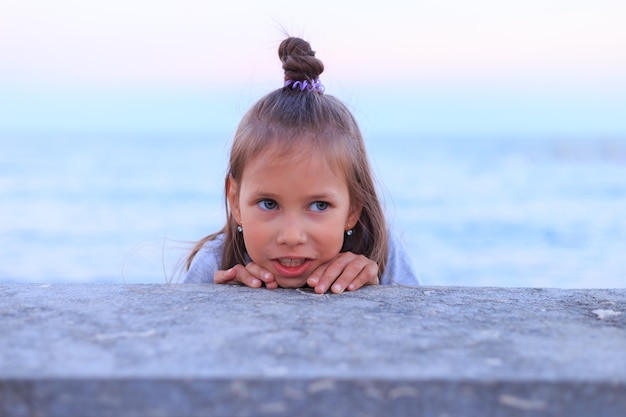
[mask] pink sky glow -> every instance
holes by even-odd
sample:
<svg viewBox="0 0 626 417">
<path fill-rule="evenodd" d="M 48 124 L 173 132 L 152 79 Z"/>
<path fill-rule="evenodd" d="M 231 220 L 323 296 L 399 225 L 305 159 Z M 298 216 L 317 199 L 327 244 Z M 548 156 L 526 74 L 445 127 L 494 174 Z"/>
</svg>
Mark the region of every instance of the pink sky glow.
<svg viewBox="0 0 626 417">
<path fill-rule="evenodd" d="M 467 85 L 482 83 L 579 86 L 585 88 L 626 88 L 626 3 L 622 1 L 545 1 L 506 2 L 483 0 L 472 2 L 450 1 L 426 1 L 412 4 L 396 0 L 379 3 L 317 1 L 314 9 L 300 9 L 285 1 L 255 1 L 209 2 L 198 0 L 165 1 L 121 0 L 78 2 L 66 0 L 5 0 L 0 16 L 0 83 L 17 85 L 140 86 L 189 86 L 218 87 L 227 84 L 270 83 L 281 76 L 275 49 L 283 36 L 282 29 L 309 40 L 327 66 L 325 77 L 343 84 L 367 82 L 378 85 Z"/>
</svg>

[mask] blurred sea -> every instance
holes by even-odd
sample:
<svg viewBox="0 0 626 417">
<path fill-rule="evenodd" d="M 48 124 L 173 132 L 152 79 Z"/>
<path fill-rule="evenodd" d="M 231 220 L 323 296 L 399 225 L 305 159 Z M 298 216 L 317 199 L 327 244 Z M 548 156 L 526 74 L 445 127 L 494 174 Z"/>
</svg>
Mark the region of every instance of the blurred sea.
<svg viewBox="0 0 626 417">
<path fill-rule="evenodd" d="M 366 139 L 370 157 L 381 186 L 390 221 L 408 246 L 423 284 L 435 285 L 576 287 L 626 287 L 626 138 L 618 139 L 431 138 L 398 135 L 394 137 L 371 136 Z M 173 277 L 178 262 L 185 254 L 191 242 L 220 228 L 224 222 L 222 188 L 230 135 L 121 135 L 96 133 L 88 134 L 3 135 L 0 140 L 0 282 L 112 282 L 143 283 L 164 282 Z"/>
</svg>

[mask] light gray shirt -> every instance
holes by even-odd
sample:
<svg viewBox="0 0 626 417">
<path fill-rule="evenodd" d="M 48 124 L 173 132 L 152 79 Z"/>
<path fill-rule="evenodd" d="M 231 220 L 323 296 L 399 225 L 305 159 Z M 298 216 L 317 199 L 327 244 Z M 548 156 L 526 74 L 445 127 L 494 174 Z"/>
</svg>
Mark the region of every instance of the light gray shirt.
<svg viewBox="0 0 626 417">
<path fill-rule="evenodd" d="M 419 285 L 419 280 L 413 270 L 410 257 L 401 243 L 393 233 L 389 233 L 389 249 L 386 267 L 380 281 L 380 285 Z M 183 282 L 188 283 L 213 283 L 213 277 L 215 272 L 220 269 L 220 265 L 223 251 L 224 241 L 224 237 L 221 233 L 214 240 L 206 242 L 193 259 L 189 269 L 186 274 Z"/>
</svg>

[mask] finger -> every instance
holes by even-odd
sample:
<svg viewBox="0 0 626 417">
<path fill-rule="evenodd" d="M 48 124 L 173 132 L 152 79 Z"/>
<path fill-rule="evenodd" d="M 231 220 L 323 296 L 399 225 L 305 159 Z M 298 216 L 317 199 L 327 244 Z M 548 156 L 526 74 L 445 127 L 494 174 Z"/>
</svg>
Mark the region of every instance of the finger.
<svg viewBox="0 0 626 417">
<path fill-rule="evenodd" d="M 236 266 L 226 270 L 219 270 L 214 273 L 214 283 L 217 284 L 221 284 L 232 283 L 231 281 L 235 279 L 236 275 L 236 270 L 237 266 Z"/>
<path fill-rule="evenodd" d="M 334 293 L 342 293 L 348 286 L 350 284 L 355 281 L 355 289 L 363 285 L 362 282 L 367 282 L 371 278 L 368 273 L 367 267 L 374 263 L 363 255 L 357 255 L 359 256 L 346 258 L 349 258 L 343 260 L 343 268 L 332 285 L 331 290 Z"/>
<path fill-rule="evenodd" d="M 312 274 L 307 278 L 307 285 L 311 287 L 315 287 L 318 285 L 320 278 L 321 278 L 328 267 L 329 263 L 325 263 L 314 270 Z"/>
<path fill-rule="evenodd" d="M 257 288 L 262 285 L 262 281 L 251 274 L 247 270 L 243 265 L 238 264 L 231 268 L 227 270 L 223 271 L 216 271 L 214 275 L 214 282 L 217 284 L 242 284 L 253 288 Z"/>
<path fill-rule="evenodd" d="M 334 283 L 350 260 L 355 255 L 351 253 L 341 253 L 326 264 L 319 267 L 315 272 L 319 271 L 320 275 L 315 286 L 315 292 L 319 294 L 323 294 L 327 292 L 331 285 Z"/>
<path fill-rule="evenodd" d="M 275 281 L 271 281 L 273 282 L 266 282 L 265 284 L 266 288 L 271 290 L 274 289 L 278 288 L 278 283 Z"/>
<path fill-rule="evenodd" d="M 368 263 L 353 281 L 346 287 L 346 290 L 353 291 L 362 287 L 366 285 L 379 285 L 378 269 L 378 265 L 372 261 L 369 265 Z"/>
<path fill-rule="evenodd" d="M 245 266 L 246 271 L 252 276 L 256 278 L 266 284 L 271 284 L 275 282 L 275 279 L 273 274 L 264 268 L 253 262 L 250 263 Z"/>
<path fill-rule="evenodd" d="M 348 285 L 358 276 L 363 268 L 369 263 L 374 262 L 362 255 L 357 255 L 350 252 L 345 252 L 340 254 L 335 258 L 329 262 L 326 268 L 323 272 L 315 288 L 316 293 L 324 293 L 329 289 L 331 285 L 333 286 L 331 290 L 335 293 L 342 293 Z"/>
</svg>

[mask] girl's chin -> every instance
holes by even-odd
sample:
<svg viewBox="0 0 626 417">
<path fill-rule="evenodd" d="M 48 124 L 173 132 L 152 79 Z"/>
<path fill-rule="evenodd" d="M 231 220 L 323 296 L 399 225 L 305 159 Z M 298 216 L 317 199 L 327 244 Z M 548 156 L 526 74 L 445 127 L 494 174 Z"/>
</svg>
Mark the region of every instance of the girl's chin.
<svg viewBox="0 0 626 417">
<path fill-rule="evenodd" d="M 277 283 L 279 287 L 284 288 L 293 288 L 291 289 L 300 288 L 306 286 L 307 282 L 307 277 L 289 278 L 282 277 L 276 276 L 275 278 Z"/>
</svg>

